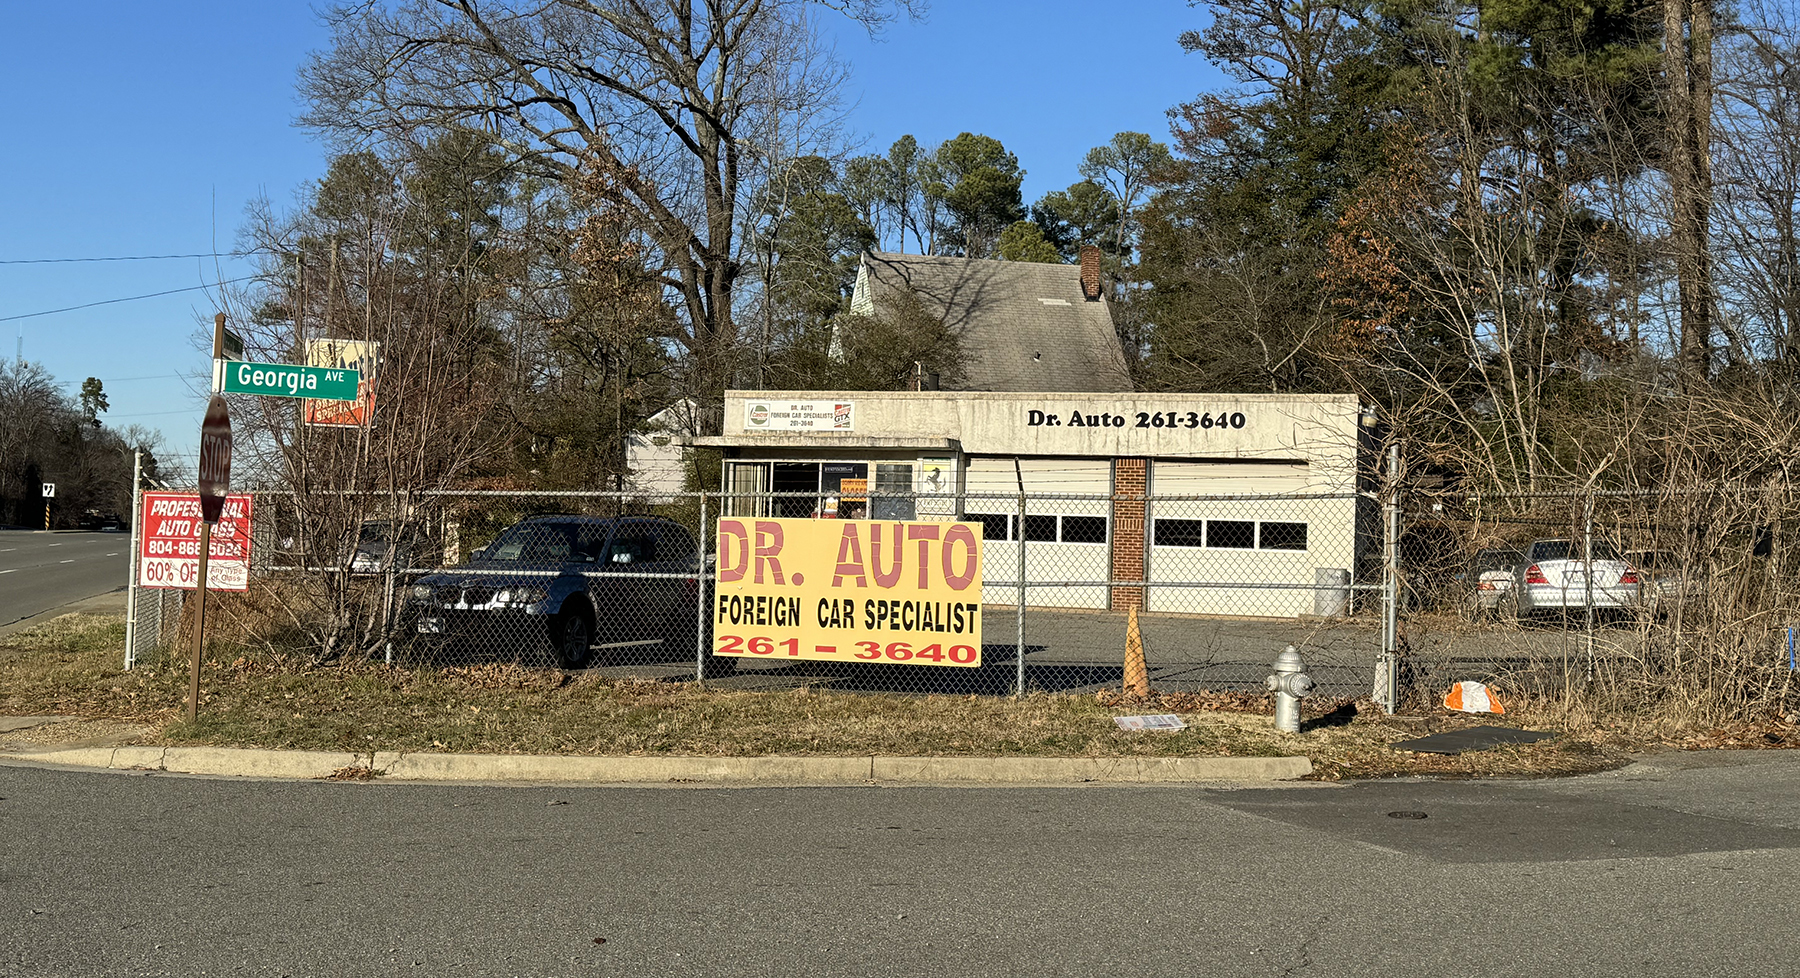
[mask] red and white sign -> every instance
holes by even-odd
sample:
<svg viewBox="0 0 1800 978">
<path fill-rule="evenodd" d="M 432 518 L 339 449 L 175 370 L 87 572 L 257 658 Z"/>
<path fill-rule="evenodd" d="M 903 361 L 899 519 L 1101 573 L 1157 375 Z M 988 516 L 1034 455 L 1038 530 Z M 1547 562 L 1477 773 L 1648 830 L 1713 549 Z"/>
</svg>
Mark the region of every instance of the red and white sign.
<svg viewBox="0 0 1800 978">
<path fill-rule="evenodd" d="M 373 383 L 379 360 L 379 342 L 329 338 L 307 341 L 307 365 L 359 371 L 358 399 L 351 401 L 335 401 L 309 398 L 306 402 L 306 424 L 318 426 L 360 427 L 369 423 L 374 407 Z"/>
<path fill-rule="evenodd" d="M 199 484 L 202 519 L 208 523 L 219 523 L 223 502 L 228 492 L 232 444 L 232 436 L 227 404 L 219 394 L 213 394 L 203 421 L 199 455 Z"/>
<path fill-rule="evenodd" d="M 144 492 L 139 524 L 141 528 L 139 586 L 157 588 L 194 588 L 197 582 L 202 516 L 199 495 L 186 493 Z M 225 496 L 220 517 L 211 534 L 207 585 L 209 590 L 247 591 L 251 541 L 252 495 L 241 494 Z"/>
</svg>

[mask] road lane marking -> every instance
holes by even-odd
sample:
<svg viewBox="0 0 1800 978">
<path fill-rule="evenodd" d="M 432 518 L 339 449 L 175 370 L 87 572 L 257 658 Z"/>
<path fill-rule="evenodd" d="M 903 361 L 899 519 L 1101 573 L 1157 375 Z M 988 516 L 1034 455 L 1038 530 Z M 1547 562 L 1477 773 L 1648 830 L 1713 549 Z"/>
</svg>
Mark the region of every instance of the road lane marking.
<svg viewBox="0 0 1800 978">
<path fill-rule="evenodd" d="M 119 555 L 119 552 L 112 552 L 104 555 L 110 557 Z"/>
<path fill-rule="evenodd" d="M 63 560 L 59 562 L 63 564 L 75 562 L 72 558 L 67 560 Z"/>
<path fill-rule="evenodd" d="M 0 574 L 7 574 L 15 572 L 18 569 L 12 569 L 0 570 Z"/>
</svg>

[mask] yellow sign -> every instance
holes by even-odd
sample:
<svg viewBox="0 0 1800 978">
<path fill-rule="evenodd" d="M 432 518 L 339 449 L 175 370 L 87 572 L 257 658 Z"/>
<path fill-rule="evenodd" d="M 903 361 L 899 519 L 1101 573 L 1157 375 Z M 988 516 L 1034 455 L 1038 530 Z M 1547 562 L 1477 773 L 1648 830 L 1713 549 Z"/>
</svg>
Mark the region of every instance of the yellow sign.
<svg viewBox="0 0 1800 978">
<path fill-rule="evenodd" d="M 966 523 L 783 519 L 721 519 L 718 523 L 718 555 L 713 630 L 714 654 L 763 658 L 856 661 L 971 667 L 981 663 L 981 524 Z"/>
<path fill-rule="evenodd" d="M 373 407 L 373 383 L 379 358 L 379 343 L 344 339 L 316 339 L 308 342 L 307 357 L 308 365 L 360 371 L 356 400 L 310 399 L 306 401 L 306 423 L 310 425 L 358 427 L 368 424 Z"/>
</svg>

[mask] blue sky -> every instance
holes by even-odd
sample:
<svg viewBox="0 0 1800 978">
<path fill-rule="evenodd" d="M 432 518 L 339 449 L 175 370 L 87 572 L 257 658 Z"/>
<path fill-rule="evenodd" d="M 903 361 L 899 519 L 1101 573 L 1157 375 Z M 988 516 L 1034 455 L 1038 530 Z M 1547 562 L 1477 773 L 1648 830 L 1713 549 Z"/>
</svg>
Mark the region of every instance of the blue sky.
<svg viewBox="0 0 1800 978">
<path fill-rule="evenodd" d="M 193 259 L 105 263 L 19 264 L 20 260 L 201 253 L 232 250 L 247 203 L 262 195 L 283 206 L 324 170 L 324 148 L 296 127 L 295 71 L 327 35 L 309 5 L 295 2 L 41 3 L 13 0 L 0 8 L 5 40 L 0 83 L 0 259 L 0 319 L 121 297 L 203 286 L 250 271 L 242 259 Z M 1166 109 L 1222 82 L 1209 64 L 1178 49 L 1176 34 L 1205 24 L 1209 14 L 1180 0 L 1116 0 L 1107 4 L 1036 0 L 938 0 L 922 23 L 896 23 L 879 41 L 825 18 L 839 57 L 851 67 L 848 125 L 876 152 L 907 132 L 927 145 L 969 130 L 1000 139 L 1027 170 L 1026 201 L 1079 179 L 1075 169 L 1084 151 L 1127 129 L 1167 139 Z M 207 366 L 192 337 L 216 309 L 209 289 L 13 321 L 0 321 L 0 353 L 11 358 L 22 329 L 24 358 L 43 365 L 74 393 L 88 375 L 106 381 L 110 423 L 158 427 L 178 454 L 194 451 L 205 395 L 190 380 Z"/>
</svg>

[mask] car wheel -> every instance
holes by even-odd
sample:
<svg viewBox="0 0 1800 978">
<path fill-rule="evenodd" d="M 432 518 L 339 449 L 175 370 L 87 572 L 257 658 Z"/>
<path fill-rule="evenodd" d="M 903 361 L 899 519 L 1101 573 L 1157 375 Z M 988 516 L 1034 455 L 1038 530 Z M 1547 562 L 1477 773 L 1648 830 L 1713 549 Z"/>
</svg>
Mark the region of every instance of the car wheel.
<svg viewBox="0 0 1800 978">
<path fill-rule="evenodd" d="M 1493 612 L 1496 620 L 1501 624 L 1514 625 L 1521 624 L 1521 616 L 1517 595 L 1507 594 L 1501 597 L 1497 603 Z"/>
<path fill-rule="evenodd" d="M 584 608 L 575 608 L 564 611 L 554 619 L 552 627 L 552 651 L 558 666 L 565 669 L 579 669 L 587 666 L 590 658 L 593 633 L 592 621 Z"/>
</svg>

